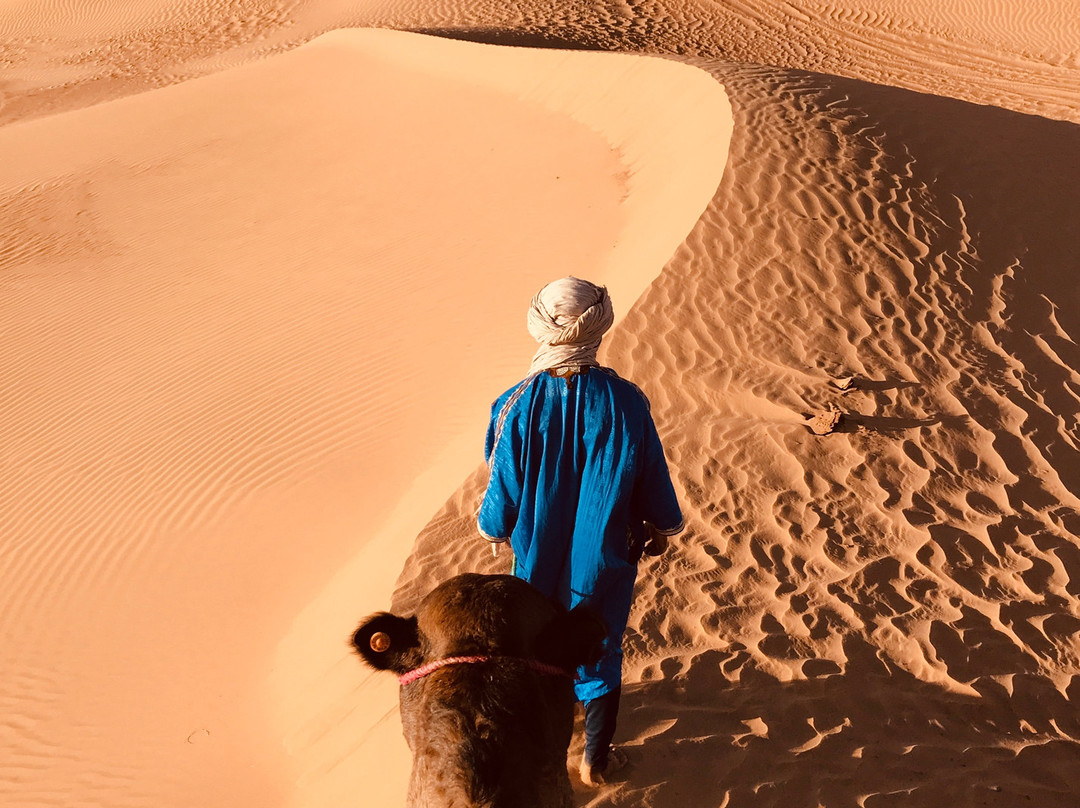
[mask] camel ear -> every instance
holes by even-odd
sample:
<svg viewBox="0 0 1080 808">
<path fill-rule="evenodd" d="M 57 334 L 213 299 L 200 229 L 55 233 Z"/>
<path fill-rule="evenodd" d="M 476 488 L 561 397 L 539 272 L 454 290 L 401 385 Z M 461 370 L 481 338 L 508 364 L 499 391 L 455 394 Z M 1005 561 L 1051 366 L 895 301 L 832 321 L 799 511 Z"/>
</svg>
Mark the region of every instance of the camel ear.
<svg viewBox="0 0 1080 808">
<path fill-rule="evenodd" d="M 368 665 L 377 670 L 389 670 L 400 675 L 420 665 L 422 658 L 417 621 L 415 617 L 402 618 L 384 611 L 371 616 L 361 624 L 352 636 L 352 645 Z"/>
<path fill-rule="evenodd" d="M 580 604 L 572 610 L 557 617 L 541 632 L 536 642 L 537 657 L 544 662 L 571 670 L 581 665 L 595 663 L 603 654 L 603 642 L 607 634 L 606 624 L 593 610 Z"/>
</svg>

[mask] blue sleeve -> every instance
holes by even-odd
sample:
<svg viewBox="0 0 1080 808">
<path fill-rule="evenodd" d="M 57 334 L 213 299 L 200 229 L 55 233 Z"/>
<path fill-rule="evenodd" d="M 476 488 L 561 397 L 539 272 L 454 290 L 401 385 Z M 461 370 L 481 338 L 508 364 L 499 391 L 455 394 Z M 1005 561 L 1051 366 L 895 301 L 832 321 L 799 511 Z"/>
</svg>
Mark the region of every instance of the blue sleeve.
<svg viewBox="0 0 1080 808">
<path fill-rule="evenodd" d="M 670 535 L 680 532 L 684 526 L 683 517 L 671 479 L 660 439 L 651 416 L 647 415 L 644 423 L 643 454 L 639 474 L 635 482 L 631 503 L 631 513 L 635 518 L 651 523 L 659 532 Z"/>
<path fill-rule="evenodd" d="M 489 467 L 489 479 L 478 515 L 478 528 L 482 535 L 490 541 L 504 541 L 509 539 L 516 524 L 520 504 L 523 481 L 518 460 L 521 438 L 513 418 L 507 417 L 502 434 L 496 443 L 496 425 L 504 402 L 501 398 L 494 406 L 485 444 L 485 454 Z"/>
<path fill-rule="evenodd" d="M 494 445 L 495 434 L 501 402 L 501 398 L 492 404 L 490 421 L 486 436 L 485 443 L 484 454 L 485 462 L 489 462 Z"/>
</svg>

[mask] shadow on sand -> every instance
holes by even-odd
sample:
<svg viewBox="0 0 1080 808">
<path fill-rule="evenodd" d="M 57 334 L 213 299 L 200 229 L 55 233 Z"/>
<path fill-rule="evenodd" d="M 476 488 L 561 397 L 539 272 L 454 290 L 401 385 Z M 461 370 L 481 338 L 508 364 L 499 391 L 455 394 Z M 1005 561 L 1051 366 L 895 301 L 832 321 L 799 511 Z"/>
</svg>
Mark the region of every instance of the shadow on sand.
<svg viewBox="0 0 1080 808">
<path fill-rule="evenodd" d="M 841 422 L 834 431 L 840 433 L 851 433 L 863 429 L 869 430 L 881 433 L 898 432 L 938 425 L 943 425 L 953 428 L 961 428 L 970 421 L 966 415 L 943 415 L 924 418 L 916 418 L 894 417 L 863 415 L 858 413 L 844 413 Z"/>
<path fill-rule="evenodd" d="M 409 28 L 408 32 L 476 43 L 508 46 L 570 50 L 608 50 L 598 44 L 591 44 L 583 40 L 583 31 L 568 29 L 563 34 L 549 26 L 542 30 L 530 31 L 491 27 L 453 28 Z"/>
<path fill-rule="evenodd" d="M 888 142 L 902 143 L 913 160 L 911 171 L 941 198 L 954 197 L 962 207 L 961 214 L 978 257 L 977 265 L 984 271 L 970 290 L 977 297 L 991 298 L 991 275 L 1010 270 L 1019 289 L 1047 302 L 1031 311 L 1006 311 L 1013 327 L 1036 327 L 1039 334 L 1047 329 L 1048 316 L 1053 316 L 1074 339 L 1080 337 L 1080 284 L 1075 283 L 1075 272 L 1080 263 L 1080 227 L 1076 226 L 1076 211 L 1080 209 L 1080 125 L 1032 115 L 838 77 L 823 77 L 834 91 L 845 95 L 852 107 L 864 112 L 868 122 L 884 131 Z"/>
<path fill-rule="evenodd" d="M 969 806 L 1063 808 L 1076 806 L 1075 772 L 1080 770 L 1080 744 L 1062 739 L 1058 729 L 1080 734 L 1080 722 L 1068 699 L 1041 678 L 1017 676 L 1013 695 L 988 679 L 975 685 L 982 693 L 966 695 L 924 682 L 879 660 L 870 646 L 851 638 L 845 645 L 849 661 L 845 672 L 784 684 L 746 667 L 735 685 L 723 674 L 734 658 L 715 650 L 697 655 L 688 670 L 668 679 L 625 688 L 617 739 L 645 739 L 626 747 L 631 761 L 619 785 L 589 805 L 736 806 L 802 808 L 858 806 L 949 807 Z M 1022 720 L 1013 709 L 1017 697 L 1028 707 Z"/>
</svg>

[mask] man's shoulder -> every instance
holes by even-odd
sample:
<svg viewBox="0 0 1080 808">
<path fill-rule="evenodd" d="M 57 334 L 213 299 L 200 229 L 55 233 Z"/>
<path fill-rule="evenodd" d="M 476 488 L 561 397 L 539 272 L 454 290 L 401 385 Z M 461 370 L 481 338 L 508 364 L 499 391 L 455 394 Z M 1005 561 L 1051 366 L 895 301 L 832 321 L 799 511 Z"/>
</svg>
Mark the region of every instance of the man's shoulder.
<svg viewBox="0 0 1080 808">
<path fill-rule="evenodd" d="M 501 409 L 513 401 L 516 401 L 536 379 L 536 375 L 530 375 L 504 391 L 493 403 L 493 408 L 497 409 Z"/>
<path fill-rule="evenodd" d="M 615 370 L 601 365 L 591 370 L 596 373 L 597 381 L 609 388 L 612 392 L 623 404 L 628 406 L 637 405 L 643 406 L 647 412 L 650 408 L 650 403 L 644 391 L 634 383 L 621 377 Z"/>
</svg>

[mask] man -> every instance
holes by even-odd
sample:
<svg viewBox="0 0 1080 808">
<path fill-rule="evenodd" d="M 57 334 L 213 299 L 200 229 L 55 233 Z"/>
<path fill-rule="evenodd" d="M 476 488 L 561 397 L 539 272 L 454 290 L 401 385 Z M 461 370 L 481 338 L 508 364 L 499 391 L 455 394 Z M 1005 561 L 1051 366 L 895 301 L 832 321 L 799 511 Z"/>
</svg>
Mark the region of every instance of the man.
<svg viewBox="0 0 1080 808">
<path fill-rule="evenodd" d="M 621 642 L 630 611 L 638 558 L 641 554 L 658 555 L 667 547 L 667 537 L 682 530 L 683 520 L 647 400 L 638 388 L 595 360 L 602 337 L 614 320 L 607 289 L 570 276 L 546 285 L 533 299 L 528 315 L 528 330 L 540 344 L 527 377 L 495 401 L 485 448 L 491 474 L 478 517 L 479 531 L 496 546 L 509 540 L 514 553 L 514 573 L 570 608 L 585 602 L 602 616 L 608 627 L 604 656 L 597 664 L 578 668 L 574 693 L 585 705 L 586 746 L 579 774 L 587 785 L 597 785 L 625 759 L 611 751 L 620 694 L 622 661 Z"/>
</svg>

